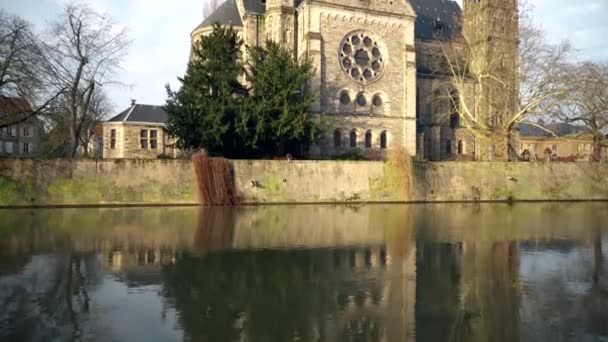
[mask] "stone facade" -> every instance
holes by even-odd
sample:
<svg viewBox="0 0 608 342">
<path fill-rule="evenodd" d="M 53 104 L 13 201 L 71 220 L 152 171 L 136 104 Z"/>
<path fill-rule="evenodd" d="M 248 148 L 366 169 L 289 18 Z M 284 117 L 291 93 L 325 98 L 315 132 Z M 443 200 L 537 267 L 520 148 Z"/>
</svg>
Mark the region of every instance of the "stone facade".
<svg viewBox="0 0 608 342">
<path fill-rule="evenodd" d="M 0 128 L 0 156 L 13 157 L 31 157 L 37 154 L 40 148 L 40 139 L 39 128 L 40 124 L 37 118 L 31 118 L 23 122 L 10 126 Z"/>
<path fill-rule="evenodd" d="M 192 43 L 198 42 L 201 36 L 210 33 L 214 22 L 234 27 L 248 46 L 260 46 L 267 39 L 273 40 L 292 50 L 298 58 L 310 60 L 316 70 L 309 86 L 318 96 L 309 111 L 326 119 L 333 127 L 325 139 L 310 149 L 311 156 L 326 158 L 356 151 L 371 158 L 383 156 L 391 148 L 406 148 L 410 154 L 426 160 L 442 160 L 454 158 L 474 159 L 477 143 L 471 134 L 446 110 L 450 101 L 431 103 L 437 92 L 445 93 L 450 91 L 449 77 L 429 72 L 426 59 L 432 54 L 437 54 L 436 33 L 445 33 L 446 37 L 457 37 L 463 27 L 470 30 L 478 23 L 487 25 L 474 36 L 477 41 L 483 42 L 492 36 L 500 47 L 514 47 L 515 55 L 506 55 L 508 67 L 504 73 L 513 73 L 516 64 L 517 38 L 517 20 L 512 21 L 512 15 L 517 15 L 517 5 L 512 6 L 513 0 L 499 0 L 500 4 L 486 6 L 483 1 L 465 1 L 465 8 L 470 8 L 470 13 L 464 16 L 456 2 L 439 0 L 269 0 L 265 2 L 254 0 L 227 0 L 191 33 Z M 495 8 L 503 9 L 510 19 L 501 21 L 502 26 L 494 29 L 491 20 Z M 489 45 L 483 45 L 487 58 L 494 58 Z M 500 105 L 511 104 L 512 97 L 507 97 Z M 486 114 L 495 110 L 488 106 L 483 110 Z M 470 97 L 471 105 L 475 106 L 475 95 Z M 475 84 L 471 84 L 471 93 L 476 94 Z"/>
<path fill-rule="evenodd" d="M 519 145 L 518 152 L 520 160 L 541 161 L 559 160 L 564 158 L 574 161 L 589 161 L 593 152 L 593 138 L 589 136 L 559 137 L 555 138 L 551 137 L 540 137 L 522 136 L 519 140 Z M 601 155 L 602 161 L 608 161 L 608 148 L 603 146 Z"/>
<path fill-rule="evenodd" d="M 108 122 L 103 124 L 103 158 L 112 159 L 130 158 L 149 159 L 155 159 L 162 156 L 163 157 L 175 158 L 177 155 L 177 151 L 174 146 L 175 142 L 166 131 L 164 125 L 121 123 Z"/>
</svg>

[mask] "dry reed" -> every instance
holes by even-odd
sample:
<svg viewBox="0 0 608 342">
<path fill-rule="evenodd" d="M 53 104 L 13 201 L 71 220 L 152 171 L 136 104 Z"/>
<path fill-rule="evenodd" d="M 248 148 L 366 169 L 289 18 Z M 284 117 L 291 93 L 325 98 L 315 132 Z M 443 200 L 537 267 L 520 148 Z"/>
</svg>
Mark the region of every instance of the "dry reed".
<svg viewBox="0 0 608 342">
<path fill-rule="evenodd" d="M 200 203 L 203 205 L 237 205 L 236 187 L 234 180 L 234 176 L 232 166 L 228 160 L 224 158 L 211 158 L 205 153 L 198 153 L 192 156 L 192 160 L 196 175 Z"/>
</svg>

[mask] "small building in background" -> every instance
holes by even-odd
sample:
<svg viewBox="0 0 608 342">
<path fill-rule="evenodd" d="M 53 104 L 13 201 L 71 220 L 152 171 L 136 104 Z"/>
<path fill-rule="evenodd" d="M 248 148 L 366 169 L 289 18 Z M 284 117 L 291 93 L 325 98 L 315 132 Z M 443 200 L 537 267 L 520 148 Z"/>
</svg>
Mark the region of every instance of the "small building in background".
<svg viewBox="0 0 608 342">
<path fill-rule="evenodd" d="M 104 159 L 136 158 L 143 159 L 170 158 L 176 158 L 178 151 L 175 145 L 175 138 L 171 137 L 166 130 L 168 119 L 168 115 L 162 106 L 138 104 L 133 101 L 131 106 L 114 117 L 103 123 L 102 155 Z"/>
<path fill-rule="evenodd" d="M 5 157 L 32 157 L 38 153 L 40 146 L 40 123 L 37 117 L 32 114 L 32 109 L 28 101 L 22 98 L 6 97 L 0 95 L 0 125 L 7 123 L 13 123 L 7 126 L 0 127 L 0 156 Z"/>
<path fill-rule="evenodd" d="M 520 124 L 519 152 L 520 160 L 529 161 L 537 160 L 540 161 L 589 161 L 593 152 L 593 136 L 585 132 L 584 127 L 564 123 L 547 124 L 539 123 L 548 130 L 547 131 L 535 126 L 527 124 Z M 608 154 L 605 147 L 602 152 L 602 160 L 608 160 Z"/>
</svg>

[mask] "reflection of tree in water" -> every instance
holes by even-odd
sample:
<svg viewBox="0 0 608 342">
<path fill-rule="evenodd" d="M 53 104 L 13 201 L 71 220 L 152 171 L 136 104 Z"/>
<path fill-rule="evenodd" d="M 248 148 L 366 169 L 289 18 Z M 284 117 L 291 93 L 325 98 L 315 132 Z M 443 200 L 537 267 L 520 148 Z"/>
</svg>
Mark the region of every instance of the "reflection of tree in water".
<svg viewBox="0 0 608 342">
<path fill-rule="evenodd" d="M 100 272 L 95 254 L 74 255 L 70 254 L 56 254 L 33 257 L 22 273 L 4 277 L 0 281 L 0 318 L 4 331 L 0 330 L 0 340 L 30 341 L 71 340 L 80 338 L 83 333 L 84 324 L 89 308 L 88 288 L 100 281 Z"/>
<path fill-rule="evenodd" d="M 203 207 L 199 209 L 198 218 L 198 223 L 193 240 L 192 250 L 194 255 L 203 255 L 207 253 L 229 249 L 232 245 L 232 241 L 234 233 L 235 209 L 230 207 Z"/>
<path fill-rule="evenodd" d="M 600 228 L 596 227 L 593 238 L 593 272 L 591 289 L 584 299 L 585 305 L 584 309 L 587 314 L 586 320 L 587 324 L 587 328 L 593 335 L 608 337 L 608 313 L 606 313 L 608 306 L 608 280 L 605 273 L 604 266 L 604 258 L 602 248 L 602 233 Z"/>
<path fill-rule="evenodd" d="M 233 225 L 230 212 L 216 209 L 202 211 L 194 241 L 194 252 L 177 255 L 174 263 L 163 266 L 164 289 L 163 294 L 175 307 L 182 327 L 192 341 L 227 341 L 242 338 L 252 341 L 325 340 L 329 341 L 354 340 L 380 341 L 393 335 L 403 339 L 405 318 L 409 313 L 404 311 L 404 297 L 410 295 L 412 312 L 409 316 L 413 320 L 413 291 L 405 294 L 404 286 L 409 282 L 415 283 L 415 272 L 412 279 L 408 279 L 401 273 L 404 263 L 400 260 L 411 254 L 412 235 L 401 210 L 375 212 L 384 219 L 375 223 L 382 230 L 384 225 L 391 242 L 389 246 L 378 245 L 368 246 L 295 249 L 253 250 L 240 251 L 230 250 Z M 394 312 L 389 312 L 388 308 L 395 308 Z"/>
<path fill-rule="evenodd" d="M 283 251 L 232 252 L 206 255 L 203 259 L 187 255 L 179 256 L 174 264 L 164 268 L 165 293 L 174 303 L 184 329 L 193 340 L 210 341 L 229 341 L 245 336 L 252 341 L 288 341 L 297 336 L 305 340 L 334 333 L 326 331 L 326 318 L 333 317 L 349 305 L 350 298 L 360 298 L 352 305 L 362 305 L 367 292 L 379 297 L 380 289 L 373 284 L 361 288 L 356 286 L 358 279 L 344 280 L 348 266 L 342 271 L 335 268 L 336 260 L 349 260 L 349 251 L 335 251 L 321 249 L 317 250 Z M 343 323 L 346 329 L 368 329 L 367 333 L 373 335 L 378 327 L 368 319 L 364 321 L 348 320 Z"/>
<path fill-rule="evenodd" d="M 417 269 L 418 273 L 416 329 L 418 339 L 424 341 L 514 341 L 519 339 L 518 258 L 518 249 L 515 243 L 504 242 L 496 243 L 438 243 L 424 242 L 418 246 L 418 258 Z"/>
</svg>

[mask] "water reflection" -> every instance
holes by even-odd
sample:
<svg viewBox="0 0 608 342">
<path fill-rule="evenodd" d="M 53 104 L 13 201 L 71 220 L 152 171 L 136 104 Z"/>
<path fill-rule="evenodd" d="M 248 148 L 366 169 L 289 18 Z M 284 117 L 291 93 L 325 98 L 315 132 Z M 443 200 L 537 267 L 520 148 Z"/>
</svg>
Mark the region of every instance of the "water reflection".
<svg viewBox="0 0 608 342">
<path fill-rule="evenodd" d="M 0 211 L 0 340 L 31 341 L 63 340 L 118 341 L 415 341 L 593 340 L 608 337 L 608 282 L 605 262 L 607 205 L 602 203 L 570 204 L 379 206 L 287 206 L 231 208 L 157 208 Z"/>
</svg>

